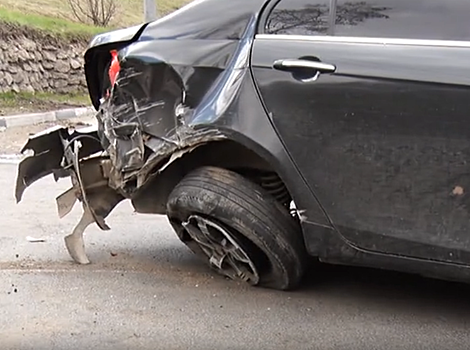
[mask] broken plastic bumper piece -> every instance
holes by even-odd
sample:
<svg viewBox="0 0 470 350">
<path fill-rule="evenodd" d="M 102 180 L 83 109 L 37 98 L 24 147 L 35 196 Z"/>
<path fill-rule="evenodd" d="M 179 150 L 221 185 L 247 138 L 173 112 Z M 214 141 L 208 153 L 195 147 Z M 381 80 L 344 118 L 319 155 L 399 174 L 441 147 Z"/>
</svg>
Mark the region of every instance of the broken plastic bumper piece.
<svg viewBox="0 0 470 350">
<path fill-rule="evenodd" d="M 22 152 L 28 151 L 33 154 L 24 159 L 19 166 L 16 187 L 16 201 L 20 202 L 24 192 L 31 184 L 45 176 L 52 174 L 57 182 L 62 177 L 70 177 L 72 184 L 71 188 L 56 198 L 59 217 L 63 217 L 70 213 L 77 200 L 82 203 L 83 215 L 71 234 L 65 237 L 66 248 L 73 260 L 80 264 L 88 264 L 89 260 L 85 252 L 83 236 L 85 229 L 94 222 L 103 230 L 109 230 L 105 219 L 113 209 L 124 197 L 116 190 L 108 186 L 111 166 L 109 158 L 104 152 L 95 127 L 72 131 L 67 128 L 61 127 L 55 127 L 30 137 Z"/>
</svg>

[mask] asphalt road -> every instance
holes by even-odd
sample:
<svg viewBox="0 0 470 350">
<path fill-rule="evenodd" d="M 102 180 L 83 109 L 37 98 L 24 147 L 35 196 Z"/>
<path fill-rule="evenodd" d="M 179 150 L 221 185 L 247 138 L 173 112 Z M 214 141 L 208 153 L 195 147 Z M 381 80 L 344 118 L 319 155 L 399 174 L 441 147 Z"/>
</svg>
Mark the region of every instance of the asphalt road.
<svg viewBox="0 0 470 350">
<path fill-rule="evenodd" d="M 311 271 L 300 291 L 292 292 L 278 292 L 242 286 L 214 274 L 198 261 L 187 248 L 178 241 L 164 217 L 135 215 L 128 203 L 122 203 L 107 220 L 112 230 L 105 233 L 91 226 L 86 237 L 86 248 L 93 265 L 79 266 L 72 263 L 63 245 L 63 236 L 70 231 L 80 214 L 80 206 L 76 207 L 71 215 L 61 220 L 57 217 L 54 198 L 70 185 L 65 179 L 57 184 L 50 178 L 42 180 L 28 189 L 21 204 L 15 205 L 13 197 L 13 186 L 17 166 L 9 164 L 0 164 L 0 172 L 2 225 L 0 231 L 0 349 L 251 349 L 470 349 L 470 286 L 424 279 L 419 277 L 380 271 L 339 267 L 325 267 Z M 44 243 L 29 243 L 26 236 L 45 238 Z"/>
</svg>

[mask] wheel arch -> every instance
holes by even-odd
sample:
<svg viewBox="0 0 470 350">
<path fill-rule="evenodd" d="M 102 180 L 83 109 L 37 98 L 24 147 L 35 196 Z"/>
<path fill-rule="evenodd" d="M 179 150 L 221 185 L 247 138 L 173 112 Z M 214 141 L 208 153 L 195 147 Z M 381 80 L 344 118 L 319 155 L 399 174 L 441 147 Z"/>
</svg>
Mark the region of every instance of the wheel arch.
<svg viewBox="0 0 470 350">
<path fill-rule="evenodd" d="M 289 204 L 294 197 L 289 181 L 276 157 L 250 140 L 228 139 L 208 142 L 185 154 L 165 168 L 162 172 L 155 175 L 132 197 L 132 204 L 137 212 L 149 214 L 165 214 L 167 199 L 171 192 L 186 174 L 197 168 L 205 166 L 214 166 L 234 171 L 253 180 L 266 189 L 280 201 L 284 204 Z"/>
</svg>

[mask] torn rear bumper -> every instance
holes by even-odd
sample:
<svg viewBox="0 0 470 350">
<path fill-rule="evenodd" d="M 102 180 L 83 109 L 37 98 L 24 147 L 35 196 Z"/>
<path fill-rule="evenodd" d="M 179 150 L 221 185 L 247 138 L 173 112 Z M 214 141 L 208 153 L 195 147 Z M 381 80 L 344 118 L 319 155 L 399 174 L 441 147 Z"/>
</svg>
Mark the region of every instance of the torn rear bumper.
<svg viewBox="0 0 470 350">
<path fill-rule="evenodd" d="M 110 160 L 104 153 L 95 127 L 70 132 L 66 127 L 54 127 L 31 137 L 21 152 L 29 151 L 34 153 L 22 161 L 18 168 L 16 188 L 16 200 L 20 203 L 25 189 L 38 180 L 48 175 L 53 175 L 55 180 L 66 177 L 71 177 L 72 187 L 56 198 L 59 217 L 63 217 L 69 213 L 78 199 L 83 205 L 83 215 L 80 221 L 71 234 L 65 238 L 66 246 L 70 254 L 75 261 L 82 264 L 89 263 L 84 250 L 83 233 L 87 226 L 94 222 L 103 230 L 109 230 L 105 219 L 117 204 L 126 198 L 108 185 L 111 166 Z"/>
<path fill-rule="evenodd" d="M 24 191 L 32 184 L 36 181 L 48 175 L 53 174 L 56 181 L 60 178 L 70 176 L 70 170 L 73 163 L 73 158 L 65 157 L 66 153 L 71 155 L 73 143 L 77 141 L 82 141 L 87 137 L 87 141 L 81 143 L 80 152 L 80 156 L 85 156 L 102 151 L 102 148 L 97 135 L 95 128 L 77 131 L 70 133 L 68 129 L 60 126 L 56 126 L 34 135 L 30 137 L 28 141 L 21 151 L 23 154 L 27 151 L 32 152 L 31 156 L 27 157 L 19 164 L 15 195 L 17 202 L 21 201 Z"/>
</svg>

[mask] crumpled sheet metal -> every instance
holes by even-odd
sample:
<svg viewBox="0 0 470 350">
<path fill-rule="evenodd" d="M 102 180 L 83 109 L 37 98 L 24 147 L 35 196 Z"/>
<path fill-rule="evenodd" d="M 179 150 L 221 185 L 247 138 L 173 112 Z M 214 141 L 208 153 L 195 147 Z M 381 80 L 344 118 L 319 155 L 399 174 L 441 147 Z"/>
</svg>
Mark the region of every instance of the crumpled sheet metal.
<svg viewBox="0 0 470 350">
<path fill-rule="evenodd" d="M 137 179 L 137 187 L 142 187 L 150 178 L 150 174 L 155 175 L 160 173 L 176 160 L 184 155 L 209 142 L 220 141 L 227 139 L 227 136 L 218 130 L 209 128 L 201 129 L 194 129 L 190 127 L 180 127 L 171 142 L 164 140 L 151 138 L 145 143 L 153 152 L 143 167 L 136 173 Z M 160 163 L 169 156 L 171 158 L 165 163 L 156 169 L 156 165 Z"/>
<path fill-rule="evenodd" d="M 123 67 L 119 74 L 116 86 L 112 87 L 108 99 L 102 103 L 98 116 L 100 127 L 100 136 L 113 165 L 109 186 L 130 196 L 147 182 L 150 178 L 150 174 L 155 175 L 162 171 L 157 168 L 168 166 L 167 159 L 172 162 L 186 153 L 208 142 L 223 140 L 227 137 L 215 127 L 193 122 L 196 109 L 189 107 L 187 87 L 184 83 L 185 79 L 180 73 L 180 69 L 154 56 L 150 63 L 142 68 L 138 59 L 129 66 Z M 156 80 L 165 81 L 161 84 L 151 83 Z"/>
</svg>

